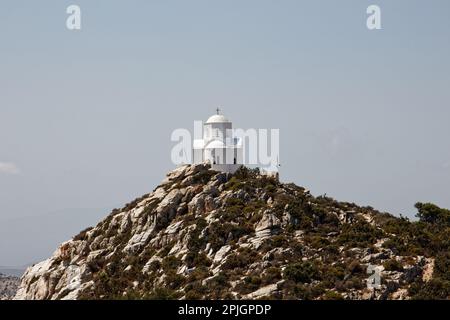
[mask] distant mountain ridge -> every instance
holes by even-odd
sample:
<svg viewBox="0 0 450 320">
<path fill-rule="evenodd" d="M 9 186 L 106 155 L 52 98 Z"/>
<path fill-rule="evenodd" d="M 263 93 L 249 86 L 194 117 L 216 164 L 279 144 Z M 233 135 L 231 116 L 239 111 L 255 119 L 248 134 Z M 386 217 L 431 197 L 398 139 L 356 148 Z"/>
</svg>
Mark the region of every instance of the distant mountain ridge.
<svg viewBox="0 0 450 320">
<path fill-rule="evenodd" d="M 27 268 L 27 266 L 20 267 L 12 266 L 0 266 L 0 274 L 2 274 L 5 276 L 10 276 L 21 277 Z"/>
<path fill-rule="evenodd" d="M 282 183 L 276 179 L 243 167 L 234 174 L 217 172 L 202 164 L 182 166 L 167 174 L 167 178 L 151 193 L 143 196 L 112 212 L 96 226 L 85 230 L 60 246 L 50 258 L 27 269 L 15 299 L 260 299 L 448 299 L 450 295 L 450 211 L 428 204 L 416 204 L 420 221 L 414 222 L 351 203 L 337 201 L 326 196 L 315 197 L 306 189 L 291 183 Z M 375 271 L 380 281 L 375 289 L 368 283 L 370 269 Z"/>
<path fill-rule="evenodd" d="M 1 273 L 0 274 L 0 300 L 8 300 L 12 299 L 15 295 L 17 291 L 20 281 L 21 280 L 17 277 L 11 276 L 7 276 Z"/>
<path fill-rule="evenodd" d="M 106 212 L 111 209 L 91 208 L 82 208 L 78 209 L 64 209 L 46 214 L 12 217 L 0 219 L 0 243 L 2 244 L 14 242 L 14 250 L 8 249 L 8 246 L 0 245 L 0 268 L 24 270 L 34 262 L 40 261 L 46 258 L 52 254 L 56 246 L 88 226 L 93 225 L 103 218 Z M 34 241 L 33 245 L 30 245 L 30 239 L 39 239 L 39 241 Z M 16 236 L 23 233 L 27 237 Z"/>
</svg>

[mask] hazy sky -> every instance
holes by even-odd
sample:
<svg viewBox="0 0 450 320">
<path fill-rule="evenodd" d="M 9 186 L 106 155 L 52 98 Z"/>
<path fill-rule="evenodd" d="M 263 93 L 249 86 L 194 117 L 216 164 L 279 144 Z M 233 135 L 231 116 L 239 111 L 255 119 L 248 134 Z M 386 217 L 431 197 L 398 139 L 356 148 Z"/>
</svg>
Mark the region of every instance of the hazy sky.
<svg viewBox="0 0 450 320">
<path fill-rule="evenodd" d="M 194 120 L 207 119 L 219 104 L 237 128 L 280 128 L 282 180 L 308 187 L 315 196 L 322 194 L 410 217 L 415 214 L 414 203 L 428 201 L 450 208 L 450 4 L 449 0 L 415 1 L 345 0 L 337 1 L 263 0 L 117 1 L 47 0 L 33 1 L 1 0 L 0 5 L 0 265 L 20 265 L 46 258 L 59 244 L 85 227 L 96 223 L 112 209 L 152 190 L 172 167 L 170 133 L 177 128 L 192 128 Z M 82 31 L 66 30 L 66 7 L 77 3 L 82 9 Z M 380 5 L 382 12 L 382 30 L 369 31 L 366 26 L 366 7 L 371 4 Z"/>
</svg>

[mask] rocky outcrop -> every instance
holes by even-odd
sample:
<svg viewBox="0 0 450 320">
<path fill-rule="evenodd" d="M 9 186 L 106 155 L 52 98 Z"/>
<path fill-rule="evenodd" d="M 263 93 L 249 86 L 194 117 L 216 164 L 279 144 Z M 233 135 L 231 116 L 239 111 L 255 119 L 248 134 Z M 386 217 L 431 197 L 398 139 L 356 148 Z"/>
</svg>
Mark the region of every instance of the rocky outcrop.
<svg viewBox="0 0 450 320">
<path fill-rule="evenodd" d="M 154 191 L 112 212 L 94 228 L 87 229 L 60 246 L 49 259 L 28 268 L 23 277 L 15 299 L 102 299 L 131 298 L 206 299 L 251 299 L 268 298 L 291 299 L 319 299 L 336 298 L 359 299 L 410 299 L 410 287 L 433 279 L 434 259 L 414 253 L 400 253 L 403 243 L 391 230 L 393 224 L 402 222 L 397 218 L 349 203 L 342 203 L 326 197 L 314 197 L 306 190 L 293 184 L 281 184 L 276 177 L 263 176 L 254 170 L 242 169 L 232 175 L 213 171 L 206 165 L 186 165 L 173 170 Z M 367 287 L 368 266 L 376 266 L 382 280 L 378 288 Z"/>
<path fill-rule="evenodd" d="M 265 297 L 269 297 L 275 292 L 278 290 L 278 284 L 272 284 L 265 286 L 243 297 L 246 299 L 257 299 Z"/>
</svg>

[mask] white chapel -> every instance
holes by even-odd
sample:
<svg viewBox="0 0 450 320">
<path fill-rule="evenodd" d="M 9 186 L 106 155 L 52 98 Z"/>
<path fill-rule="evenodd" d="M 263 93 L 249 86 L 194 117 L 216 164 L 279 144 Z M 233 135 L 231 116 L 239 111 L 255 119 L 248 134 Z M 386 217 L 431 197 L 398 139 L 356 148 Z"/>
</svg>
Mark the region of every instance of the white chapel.
<svg viewBox="0 0 450 320">
<path fill-rule="evenodd" d="M 232 123 L 224 115 L 220 114 L 220 110 L 218 107 L 217 113 L 211 116 L 203 125 L 203 135 L 202 139 L 195 139 L 193 145 L 193 163 L 197 164 L 206 162 L 211 164 L 211 168 L 217 171 L 233 173 L 243 164 L 243 148 L 242 139 L 234 135 L 232 131 Z"/>
</svg>

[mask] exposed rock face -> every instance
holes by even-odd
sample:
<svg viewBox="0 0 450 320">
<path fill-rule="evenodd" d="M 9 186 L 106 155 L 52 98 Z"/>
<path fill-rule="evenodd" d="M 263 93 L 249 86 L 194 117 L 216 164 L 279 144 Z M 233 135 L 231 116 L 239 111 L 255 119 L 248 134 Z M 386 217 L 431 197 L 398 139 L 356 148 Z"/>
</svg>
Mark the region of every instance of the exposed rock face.
<svg viewBox="0 0 450 320">
<path fill-rule="evenodd" d="M 0 273 L 0 300 L 8 300 L 13 298 L 16 293 L 17 290 L 20 282 L 20 278 L 11 276 L 6 276 Z"/>
<path fill-rule="evenodd" d="M 307 190 L 292 184 L 282 184 L 276 178 L 259 175 L 256 171 L 243 169 L 232 175 L 211 171 L 207 165 L 181 166 L 168 174 L 166 179 L 153 192 L 133 201 L 120 210 L 116 209 L 95 227 L 84 231 L 59 247 L 50 258 L 29 268 L 23 276 L 15 299 L 69 299 L 140 298 L 203 299 L 229 298 L 234 299 L 255 299 L 267 297 L 290 299 L 318 299 L 337 298 L 360 299 L 408 299 L 410 286 L 418 281 L 425 282 L 432 280 L 434 259 L 416 254 L 400 254 L 392 242 L 396 236 L 383 228 L 398 222 L 398 218 L 349 203 L 341 203 L 326 197 L 313 197 Z M 366 284 L 369 276 L 366 271 L 369 265 L 379 266 L 382 281 L 378 289 L 369 289 Z"/>
</svg>

